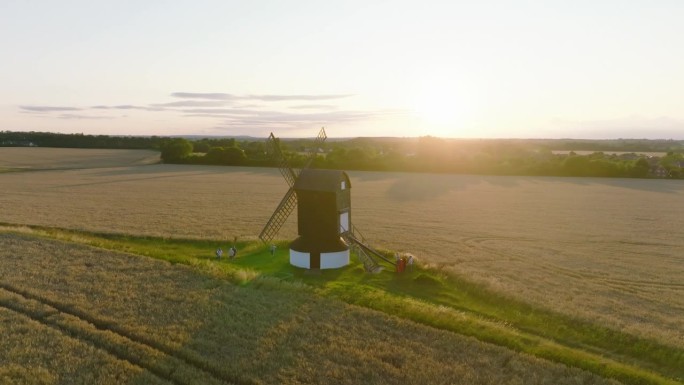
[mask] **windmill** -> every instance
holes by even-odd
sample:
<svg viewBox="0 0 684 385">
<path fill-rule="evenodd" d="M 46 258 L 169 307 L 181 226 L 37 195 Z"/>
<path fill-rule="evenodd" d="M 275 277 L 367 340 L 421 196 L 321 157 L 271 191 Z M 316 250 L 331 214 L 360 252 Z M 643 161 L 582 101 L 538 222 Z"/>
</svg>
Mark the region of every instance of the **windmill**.
<svg viewBox="0 0 684 385">
<path fill-rule="evenodd" d="M 367 271 L 378 272 L 381 268 L 373 256 L 380 258 L 393 265 L 395 264 L 370 247 L 351 223 L 351 183 L 345 171 L 312 169 L 309 167 L 327 136 L 323 127 L 314 141 L 308 158 L 302 169 L 292 169 L 280 149 L 278 141 L 271 132 L 266 147 L 268 153 L 277 163 L 281 173 L 288 184 L 289 188 L 261 232 L 259 238 L 268 245 L 276 235 L 294 209 L 298 211 L 298 231 L 299 237 L 290 244 L 290 263 L 295 266 L 310 269 L 331 269 L 349 265 L 351 247 L 362 261 Z"/>
</svg>

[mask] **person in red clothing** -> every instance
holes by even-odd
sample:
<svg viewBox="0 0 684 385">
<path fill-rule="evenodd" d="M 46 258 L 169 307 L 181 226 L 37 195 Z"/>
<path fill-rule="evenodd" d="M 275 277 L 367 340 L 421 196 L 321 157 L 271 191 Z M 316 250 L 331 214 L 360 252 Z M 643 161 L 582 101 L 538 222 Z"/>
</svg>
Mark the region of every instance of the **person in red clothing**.
<svg viewBox="0 0 684 385">
<path fill-rule="evenodd" d="M 407 261 L 405 256 L 402 256 L 399 261 L 398 270 L 400 273 L 404 272 L 406 265 L 406 263 Z"/>
</svg>

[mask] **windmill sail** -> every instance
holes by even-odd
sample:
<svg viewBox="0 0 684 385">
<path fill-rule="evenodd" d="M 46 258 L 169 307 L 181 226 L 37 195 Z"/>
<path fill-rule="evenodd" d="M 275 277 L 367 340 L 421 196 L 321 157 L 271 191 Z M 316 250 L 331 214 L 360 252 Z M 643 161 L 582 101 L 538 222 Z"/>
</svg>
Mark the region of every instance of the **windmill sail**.
<svg viewBox="0 0 684 385">
<path fill-rule="evenodd" d="M 270 243 L 285 222 L 296 206 L 297 204 L 297 197 L 293 188 L 290 188 L 279 204 L 269 220 L 258 237 L 265 243 Z"/>
<path fill-rule="evenodd" d="M 322 127 L 311 148 L 309 152 L 309 156 L 303 168 L 309 168 L 311 164 L 318 154 L 318 151 L 327 137 L 324 127 Z"/>
<path fill-rule="evenodd" d="M 285 157 L 275 136 L 271 133 L 266 143 L 266 151 L 277 164 L 281 173 L 288 184 L 290 188 L 283 198 L 271 217 L 262 230 L 259 237 L 264 243 L 270 243 L 284 224 L 287 219 L 297 205 L 297 197 L 293 187 L 301 171 L 292 168 Z M 308 168 L 317 154 L 318 150 L 327 137 L 324 128 L 322 128 L 314 142 L 309 158 L 303 168 Z"/>
<path fill-rule="evenodd" d="M 292 187 L 299 173 L 290 167 L 290 166 L 281 150 L 278 142 L 273 133 L 271 133 L 266 143 L 266 150 L 272 159 L 276 161 L 278 168 L 290 187 Z"/>
</svg>

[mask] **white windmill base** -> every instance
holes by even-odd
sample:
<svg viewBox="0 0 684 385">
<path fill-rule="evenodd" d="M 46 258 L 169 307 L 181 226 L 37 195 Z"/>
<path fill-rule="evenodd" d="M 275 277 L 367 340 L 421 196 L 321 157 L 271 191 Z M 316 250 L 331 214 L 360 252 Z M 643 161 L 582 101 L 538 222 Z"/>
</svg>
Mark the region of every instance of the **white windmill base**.
<svg viewBox="0 0 684 385">
<path fill-rule="evenodd" d="M 320 269 L 332 269 L 347 266 L 350 262 L 350 252 L 348 248 L 347 250 L 332 252 L 320 253 Z M 290 264 L 297 267 L 311 269 L 312 267 L 312 260 L 311 253 L 298 251 L 290 249 Z"/>
</svg>

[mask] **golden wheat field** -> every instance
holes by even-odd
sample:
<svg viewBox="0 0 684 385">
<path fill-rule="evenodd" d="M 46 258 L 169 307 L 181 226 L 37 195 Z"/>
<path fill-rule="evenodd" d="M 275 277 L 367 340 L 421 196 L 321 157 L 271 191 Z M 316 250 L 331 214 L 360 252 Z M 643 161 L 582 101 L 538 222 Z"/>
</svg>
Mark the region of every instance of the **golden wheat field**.
<svg viewBox="0 0 684 385">
<path fill-rule="evenodd" d="M 159 163 L 159 153 L 151 150 L 124 150 L 102 149 L 83 149 L 45 148 L 1 147 L 0 152 L 0 169 L 21 170 L 48 169 L 62 169 L 87 167 L 91 168 Z"/>
<path fill-rule="evenodd" d="M 445 265 L 445 269 L 526 301 L 680 347 L 684 345 L 684 181 L 670 180 L 468 176 L 367 172 L 349 172 L 352 183 L 352 221 L 374 246 L 416 253 L 421 262 Z M 199 238 L 255 238 L 287 188 L 277 169 L 165 165 L 131 165 L 119 167 L 0 173 L 0 222 L 42 225 L 107 232 Z M 294 237 L 295 218 L 291 218 L 280 237 Z M 0 155 L 0 167 L 6 167 L 4 156 Z"/>
<path fill-rule="evenodd" d="M 81 245 L 37 238 L 30 235 L 0 234 L 0 334 L 0 383 L 71 384 L 302 384 L 420 384 L 613 384 L 617 383 L 576 369 L 542 360 L 465 337 L 315 295 L 308 288 L 271 280 L 256 281 L 255 285 L 241 287 L 208 275 L 198 274 L 189 267 Z"/>
</svg>

